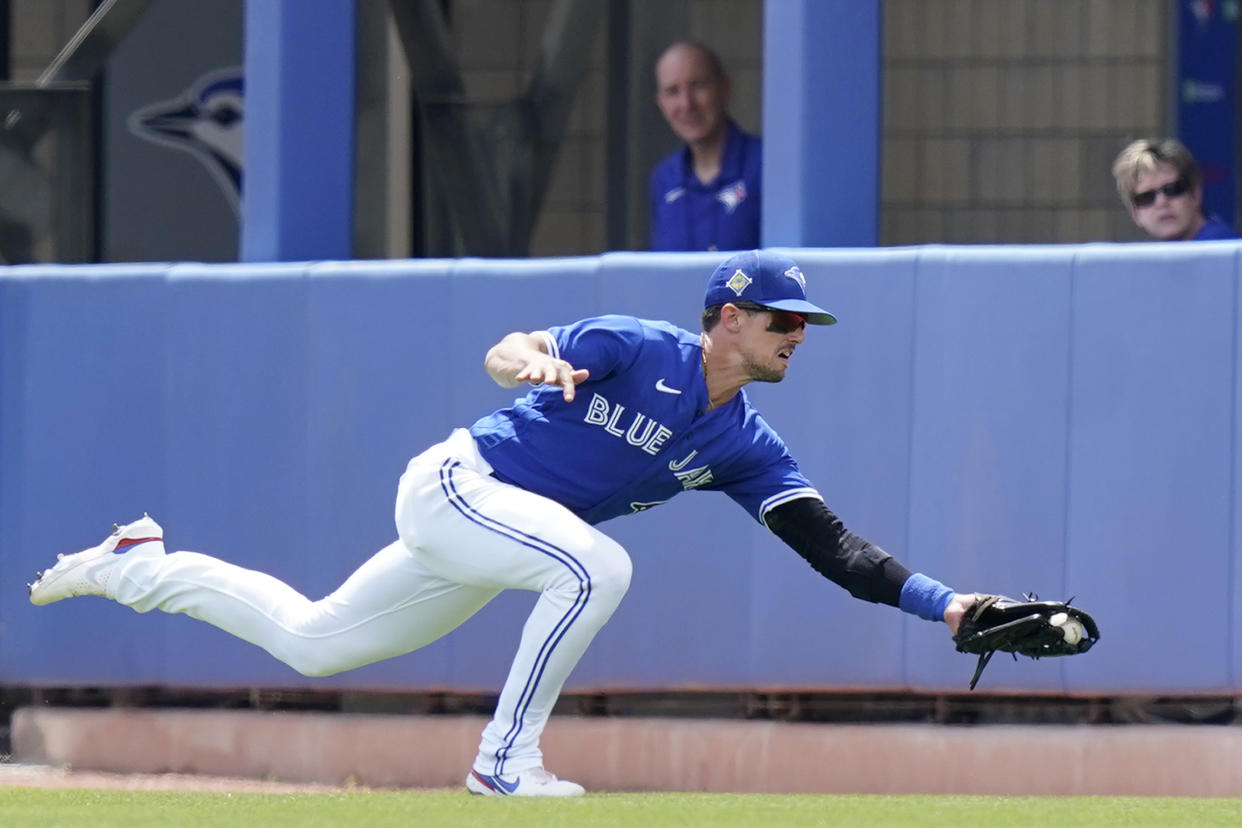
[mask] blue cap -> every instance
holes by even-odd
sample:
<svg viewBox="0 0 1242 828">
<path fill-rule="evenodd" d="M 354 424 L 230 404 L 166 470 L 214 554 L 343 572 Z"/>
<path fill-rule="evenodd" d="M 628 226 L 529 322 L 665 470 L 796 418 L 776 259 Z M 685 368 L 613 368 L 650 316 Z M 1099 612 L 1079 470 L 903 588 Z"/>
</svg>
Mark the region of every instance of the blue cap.
<svg viewBox="0 0 1242 828">
<path fill-rule="evenodd" d="M 730 302 L 747 301 L 775 309 L 794 312 L 804 317 L 809 324 L 827 325 L 836 323 L 836 318 L 830 313 L 807 301 L 805 276 L 794 261 L 786 256 L 763 250 L 754 250 L 735 254 L 720 264 L 713 273 L 708 283 L 704 303 L 705 308 Z"/>
</svg>

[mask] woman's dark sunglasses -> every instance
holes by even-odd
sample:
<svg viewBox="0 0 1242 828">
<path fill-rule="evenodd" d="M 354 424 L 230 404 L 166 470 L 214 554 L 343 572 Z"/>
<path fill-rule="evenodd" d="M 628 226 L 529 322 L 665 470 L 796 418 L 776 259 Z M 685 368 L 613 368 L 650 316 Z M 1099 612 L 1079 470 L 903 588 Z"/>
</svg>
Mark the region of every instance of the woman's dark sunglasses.
<svg viewBox="0 0 1242 828">
<path fill-rule="evenodd" d="M 763 306 L 752 302 L 739 302 L 733 304 L 740 309 L 751 313 L 764 312 L 771 314 L 767 331 L 785 334 L 789 334 L 806 327 L 806 319 L 796 313 Z"/>
<path fill-rule="evenodd" d="M 1184 178 L 1180 178 L 1156 188 L 1134 193 L 1131 200 L 1136 208 L 1145 208 L 1155 203 L 1157 194 L 1161 193 L 1169 200 L 1185 194 L 1190 190 L 1189 182 Z"/>
</svg>

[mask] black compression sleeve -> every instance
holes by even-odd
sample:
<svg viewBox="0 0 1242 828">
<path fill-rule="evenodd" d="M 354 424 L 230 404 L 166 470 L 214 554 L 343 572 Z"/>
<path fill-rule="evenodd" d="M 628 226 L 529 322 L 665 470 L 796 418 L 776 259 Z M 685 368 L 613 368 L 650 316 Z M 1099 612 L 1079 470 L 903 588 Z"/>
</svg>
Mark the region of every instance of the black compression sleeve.
<svg viewBox="0 0 1242 828">
<path fill-rule="evenodd" d="M 776 506 L 765 514 L 765 522 L 770 529 L 807 561 L 818 572 L 846 589 L 855 597 L 872 602 L 898 606 L 902 587 L 912 573 L 901 563 L 878 547 L 847 530 L 841 520 L 817 498 L 801 498 Z"/>
</svg>

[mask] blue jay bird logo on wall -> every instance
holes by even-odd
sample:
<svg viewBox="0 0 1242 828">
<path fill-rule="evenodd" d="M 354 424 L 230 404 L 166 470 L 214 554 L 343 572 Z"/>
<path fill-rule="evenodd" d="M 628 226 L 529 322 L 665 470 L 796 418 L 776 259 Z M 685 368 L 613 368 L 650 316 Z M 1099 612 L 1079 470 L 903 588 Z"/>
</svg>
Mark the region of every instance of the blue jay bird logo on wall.
<svg viewBox="0 0 1242 828">
<path fill-rule="evenodd" d="M 128 120 L 129 130 L 137 137 L 191 153 L 205 166 L 219 185 L 235 214 L 240 214 L 240 199 L 243 173 L 244 97 L 243 71 L 241 66 L 213 71 L 199 78 L 178 97 L 142 107 L 131 114 Z"/>
</svg>

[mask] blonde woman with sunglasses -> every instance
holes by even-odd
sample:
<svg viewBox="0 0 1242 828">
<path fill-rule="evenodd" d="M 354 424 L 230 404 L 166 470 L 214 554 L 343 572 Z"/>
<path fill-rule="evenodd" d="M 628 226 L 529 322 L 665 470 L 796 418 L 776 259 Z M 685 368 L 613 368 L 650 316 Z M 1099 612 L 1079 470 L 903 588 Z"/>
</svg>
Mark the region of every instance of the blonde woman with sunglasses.
<svg viewBox="0 0 1242 828">
<path fill-rule="evenodd" d="M 1155 240 L 1170 241 L 1198 241 L 1238 238 L 1234 228 L 1218 217 L 1205 215 L 1202 205 L 1202 179 L 1198 165 L 1190 151 L 1178 140 L 1171 138 L 1157 139 L 1140 139 L 1128 145 L 1118 156 L 1113 165 L 1113 173 L 1119 195 L 1135 223 Z"/>
</svg>

